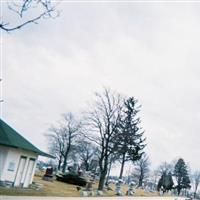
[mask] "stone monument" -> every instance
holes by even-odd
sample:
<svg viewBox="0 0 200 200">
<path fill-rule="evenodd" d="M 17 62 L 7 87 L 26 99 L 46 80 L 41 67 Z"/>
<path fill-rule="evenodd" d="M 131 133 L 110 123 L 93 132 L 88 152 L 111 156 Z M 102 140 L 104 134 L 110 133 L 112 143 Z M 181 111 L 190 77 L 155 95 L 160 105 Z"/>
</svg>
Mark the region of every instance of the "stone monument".
<svg viewBox="0 0 200 200">
<path fill-rule="evenodd" d="M 116 195 L 121 196 L 122 196 L 121 188 L 121 184 L 124 182 L 120 179 L 119 179 L 115 186 L 117 187 L 115 189 Z"/>
<path fill-rule="evenodd" d="M 46 170 L 44 175 L 42 179 L 48 181 L 53 181 L 53 168 L 52 167 L 48 167 Z"/>
<path fill-rule="evenodd" d="M 128 196 L 133 196 L 134 192 L 134 182 L 131 182 L 129 185 L 129 187 L 127 193 Z"/>
</svg>

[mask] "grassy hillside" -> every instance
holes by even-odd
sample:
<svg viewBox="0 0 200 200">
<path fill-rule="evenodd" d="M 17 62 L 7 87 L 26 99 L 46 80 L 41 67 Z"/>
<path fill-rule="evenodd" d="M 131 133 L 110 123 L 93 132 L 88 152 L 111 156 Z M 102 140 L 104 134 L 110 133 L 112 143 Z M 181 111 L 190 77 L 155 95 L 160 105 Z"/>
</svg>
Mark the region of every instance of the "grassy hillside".
<svg viewBox="0 0 200 200">
<path fill-rule="evenodd" d="M 77 189 L 75 185 L 73 185 L 61 182 L 55 180 L 52 182 L 50 182 L 42 180 L 41 175 L 36 175 L 34 178 L 34 182 L 38 183 L 42 185 L 42 188 L 38 190 L 32 189 L 9 188 L 6 188 L 0 187 L 0 194 L 3 195 L 13 195 L 32 196 L 53 196 L 70 197 L 75 196 L 73 197 L 80 196 L 80 191 L 77 191 Z M 157 193 L 148 193 L 141 189 L 137 189 L 134 196 L 157 196 Z M 114 193 L 115 187 L 114 183 L 109 186 L 114 190 L 112 191 L 106 191 L 104 192 L 104 196 L 115 196 L 115 191 Z M 128 187 L 127 185 L 123 185 L 122 188 L 122 192 L 125 194 L 128 189 Z M 94 186 L 94 190 L 97 189 L 97 183 L 95 183 Z"/>
</svg>

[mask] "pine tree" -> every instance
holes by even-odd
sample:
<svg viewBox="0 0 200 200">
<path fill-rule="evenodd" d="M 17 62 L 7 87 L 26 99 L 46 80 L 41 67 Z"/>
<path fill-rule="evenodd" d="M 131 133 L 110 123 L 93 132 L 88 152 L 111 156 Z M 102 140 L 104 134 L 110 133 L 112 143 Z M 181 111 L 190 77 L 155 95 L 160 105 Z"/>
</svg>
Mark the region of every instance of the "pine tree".
<svg viewBox="0 0 200 200">
<path fill-rule="evenodd" d="M 182 189 L 186 189 L 191 187 L 190 182 L 191 184 L 187 169 L 187 167 L 183 159 L 181 157 L 176 164 L 174 170 L 174 176 L 176 177 L 177 183 L 177 184 L 176 188 L 177 190 L 179 196 Z"/>
<path fill-rule="evenodd" d="M 166 192 L 172 189 L 173 189 L 174 182 L 173 181 L 171 172 L 167 173 L 165 170 L 162 174 L 162 175 L 158 183 L 157 190 L 159 191 L 162 187 L 164 193 L 165 192 Z"/>
<path fill-rule="evenodd" d="M 121 167 L 120 174 L 119 178 L 122 178 L 123 174 L 123 170 L 124 168 L 125 162 L 130 161 L 135 161 L 140 159 L 143 154 L 143 150 L 146 145 L 144 143 L 145 139 L 143 137 L 143 132 L 141 132 L 141 130 L 139 126 L 140 122 L 140 118 L 137 117 L 137 112 L 138 114 L 140 106 L 137 106 L 137 102 L 138 102 L 135 98 L 131 97 L 124 101 L 124 108 L 118 128 L 118 132 L 116 140 L 116 144 L 117 144 L 116 150 L 120 158 L 121 163 Z"/>
</svg>

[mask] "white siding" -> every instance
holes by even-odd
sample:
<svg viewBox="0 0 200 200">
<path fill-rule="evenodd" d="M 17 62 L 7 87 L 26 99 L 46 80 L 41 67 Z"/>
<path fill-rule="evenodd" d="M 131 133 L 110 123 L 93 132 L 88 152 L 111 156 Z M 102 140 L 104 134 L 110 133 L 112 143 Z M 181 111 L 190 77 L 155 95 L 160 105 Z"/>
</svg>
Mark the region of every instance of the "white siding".
<svg viewBox="0 0 200 200">
<path fill-rule="evenodd" d="M 8 148 L 1 146 L 0 147 L 0 181 L 3 179 L 1 178 L 2 176 L 5 164 L 8 151 Z"/>
<path fill-rule="evenodd" d="M 7 158 L 4 165 L 4 170 L 3 168 L 1 178 L 0 180 L 5 181 L 12 182 L 14 183 L 16 176 L 20 159 L 21 156 L 23 156 L 27 158 L 22 177 L 22 183 L 23 183 L 26 176 L 27 169 L 29 160 L 31 158 L 33 158 L 37 160 L 38 155 L 33 152 L 31 152 L 23 150 L 13 148 L 9 148 L 7 154 Z M 34 174 L 34 169 L 32 173 L 32 177 Z M 0 151 L 2 148 L 2 146 L 0 146 Z M 31 180 L 30 184 L 32 182 L 32 178 Z"/>
</svg>

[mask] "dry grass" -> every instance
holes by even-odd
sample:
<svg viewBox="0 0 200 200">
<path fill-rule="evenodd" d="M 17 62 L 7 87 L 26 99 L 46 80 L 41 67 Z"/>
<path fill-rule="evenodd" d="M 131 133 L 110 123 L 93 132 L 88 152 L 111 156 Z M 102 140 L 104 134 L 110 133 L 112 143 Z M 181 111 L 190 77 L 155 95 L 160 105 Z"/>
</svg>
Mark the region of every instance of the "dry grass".
<svg viewBox="0 0 200 200">
<path fill-rule="evenodd" d="M 34 182 L 38 183 L 43 185 L 42 189 L 38 190 L 30 189 L 12 188 L 8 188 L 0 187 L 0 194 L 3 195 L 14 195 L 19 196 L 17 195 L 26 196 L 64 196 L 62 197 L 67 196 L 71 197 L 74 196 L 80 196 L 80 193 L 76 190 L 76 186 L 64 183 L 57 181 L 50 182 L 42 180 L 41 177 L 37 176 L 34 177 Z"/>
<path fill-rule="evenodd" d="M 69 184 L 61 182 L 55 180 L 52 182 L 50 182 L 42 180 L 42 173 L 37 173 L 34 178 L 34 182 L 35 182 L 40 184 L 44 186 L 39 190 L 30 189 L 10 188 L 6 188 L 0 187 L 0 193 L 1 195 L 5 195 L 20 196 L 18 195 L 25 196 L 51 196 L 70 197 L 76 197 L 80 196 L 80 191 L 77 191 L 76 186 L 74 185 Z M 157 193 L 148 193 L 141 189 L 136 189 L 134 197 L 135 196 L 157 196 Z M 112 191 L 106 191 L 104 192 L 104 196 L 115 196 L 115 185 L 110 183 L 110 187 L 114 190 Z M 125 196 L 127 189 L 128 191 L 128 187 L 127 185 L 123 185 L 122 187 L 122 191 Z M 97 189 L 98 184 L 96 182 L 93 187 L 94 187 L 94 190 Z"/>
<path fill-rule="evenodd" d="M 158 194 L 156 192 L 154 193 L 147 192 L 142 189 L 135 189 L 134 197 L 135 196 L 149 196 L 147 197 L 154 196 L 158 196 Z M 116 196 L 115 193 L 115 185 L 113 184 L 108 185 L 114 190 L 112 191 L 107 191 L 105 192 L 105 196 Z M 128 186 L 126 185 L 122 185 L 121 190 L 124 196 L 125 194 L 126 196 L 127 189 L 128 191 Z"/>
</svg>

